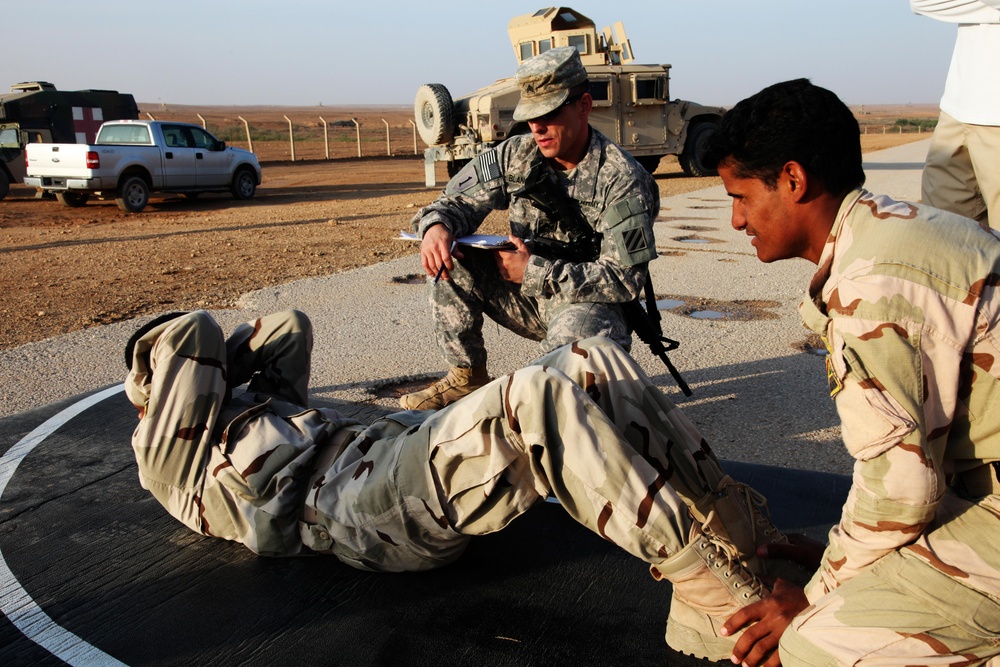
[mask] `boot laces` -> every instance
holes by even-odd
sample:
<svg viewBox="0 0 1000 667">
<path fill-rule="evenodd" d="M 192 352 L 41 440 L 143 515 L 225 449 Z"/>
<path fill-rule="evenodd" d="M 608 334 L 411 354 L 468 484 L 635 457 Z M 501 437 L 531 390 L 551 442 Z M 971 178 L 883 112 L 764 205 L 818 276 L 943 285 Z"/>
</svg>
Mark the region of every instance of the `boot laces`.
<svg viewBox="0 0 1000 667">
<path fill-rule="evenodd" d="M 733 581 L 729 585 L 737 596 L 749 601 L 752 597 L 763 597 L 762 592 L 764 588 L 762 581 L 749 569 L 736 546 L 730 541 L 719 536 L 711 527 L 716 511 L 712 509 L 701 526 L 702 534 L 699 538 L 699 549 L 704 552 L 710 568 L 720 570 L 723 578 Z"/>
<path fill-rule="evenodd" d="M 737 482 L 730 486 L 738 486 L 738 492 L 742 495 L 746 506 L 751 512 L 753 520 L 752 530 L 754 542 L 758 542 L 758 533 L 762 534 L 765 538 L 769 538 L 778 531 L 772 522 L 767 500 L 763 494 L 746 484 Z"/>
</svg>

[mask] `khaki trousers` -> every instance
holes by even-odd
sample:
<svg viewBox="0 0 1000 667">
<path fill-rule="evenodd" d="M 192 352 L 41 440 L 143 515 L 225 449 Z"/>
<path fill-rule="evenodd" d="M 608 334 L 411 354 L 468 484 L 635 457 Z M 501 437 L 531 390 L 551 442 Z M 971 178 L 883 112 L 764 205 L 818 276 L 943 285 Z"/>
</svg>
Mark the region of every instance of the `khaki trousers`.
<svg viewBox="0 0 1000 667">
<path fill-rule="evenodd" d="M 933 135 L 922 177 L 922 200 L 925 204 L 974 219 L 1000 231 L 1000 127 L 965 124 L 942 112 Z"/>
</svg>

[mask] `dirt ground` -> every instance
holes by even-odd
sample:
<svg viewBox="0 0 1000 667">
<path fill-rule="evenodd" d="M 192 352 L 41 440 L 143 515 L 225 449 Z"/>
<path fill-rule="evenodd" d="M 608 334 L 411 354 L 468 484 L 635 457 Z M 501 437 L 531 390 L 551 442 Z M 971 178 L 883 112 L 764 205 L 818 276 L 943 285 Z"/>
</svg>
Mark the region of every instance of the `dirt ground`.
<svg viewBox="0 0 1000 667">
<path fill-rule="evenodd" d="M 319 160 L 263 164 L 264 181 L 253 200 L 238 203 L 226 195 L 204 195 L 195 200 L 156 196 L 141 214 L 124 214 L 112 200 L 92 200 L 83 208 L 67 208 L 53 200 L 35 199 L 33 191 L 16 187 L 0 204 L 0 282 L 0 350 L 88 327 L 163 311 L 231 307 L 244 292 L 308 277 L 335 273 L 417 252 L 414 244 L 395 239 L 419 207 L 432 201 L 440 189 L 425 188 L 422 157 L 408 157 Z M 719 179 L 683 177 L 674 158 L 665 158 L 655 174 L 663 197 L 720 184 Z M 863 135 L 863 149 L 872 151 L 927 137 L 913 134 Z M 486 227 L 500 233 L 507 221 L 494 213 Z M 447 180 L 441 167 L 438 183 Z"/>
</svg>

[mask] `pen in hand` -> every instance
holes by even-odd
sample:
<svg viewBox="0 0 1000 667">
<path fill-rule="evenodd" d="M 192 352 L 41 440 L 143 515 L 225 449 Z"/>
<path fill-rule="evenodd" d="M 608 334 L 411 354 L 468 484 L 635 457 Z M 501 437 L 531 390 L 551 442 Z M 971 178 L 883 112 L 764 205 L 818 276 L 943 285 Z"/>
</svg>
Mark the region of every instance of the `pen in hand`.
<svg viewBox="0 0 1000 667">
<path fill-rule="evenodd" d="M 444 271 L 446 267 L 445 263 L 443 261 L 434 279 L 434 284 L 437 284 Z M 453 253 L 454 250 L 457 244 L 457 241 L 453 241 L 449 250 L 449 254 Z"/>
</svg>

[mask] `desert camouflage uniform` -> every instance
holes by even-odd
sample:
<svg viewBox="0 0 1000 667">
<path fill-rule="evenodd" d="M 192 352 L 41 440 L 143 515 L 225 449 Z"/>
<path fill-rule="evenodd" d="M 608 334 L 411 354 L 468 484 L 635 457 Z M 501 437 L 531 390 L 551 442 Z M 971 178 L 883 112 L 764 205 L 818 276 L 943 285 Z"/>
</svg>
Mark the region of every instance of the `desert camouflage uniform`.
<svg viewBox="0 0 1000 667">
<path fill-rule="evenodd" d="M 499 530 L 532 505 L 554 495 L 575 519 L 655 568 L 686 546 L 693 522 L 687 508 L 719 485 L 723 477 L 721 466 L 695 428 L 619 346 L 606 339 L 592 339 L 560 348 L 528 367 L 501 378 L 441 411 L 400 412 L 363 427 L 328 409 L 304 410 L 308 357 L 311 337 L 307 318 L 295 312 L 272 315 L 240 328 L 226 345 L 217 324 L 203 310 L 158 326 L 140 339 L 126 386 L 131 402 L 147 410 L 132 439 L 142 482 L 169 512 L 198 533 L 239 541 L 258 553 L 287 556 L 308 550 L 333 554 L 346 563 L 366 570 L 422 570 L 449 562 L 461 554 L 471 536 Z M 256 369 L 249 393 L 227 402 L 227 387 L 247 378 Z"/>
<path fill-rule="evenodd" d="M 831 665 L 838 664 L 979 664 L 1000 653 L 1000 486 L 993 464 L 1000 457 L 1000 245 L 995 236 L 966 218 L 857 190 L 843 202 L 801 310 L 806 325 L 826 340 L 829 385 L 841 418 L 843 443 L 855 458 L 854 482 L 839 525 L 833 528 L 821 567 L 805 590 L 812 606 L 798 616 L 781 640 L 783 664 Z"/>
<path fill-rule="evenodd" d="M 487 357 L 482 337 L 483 314 L 522 336 L 542 342 L 544 352 L 589 336 L 607 336 L 628 350 L 632 341 L 618 305 L 638 297 L 646 278 L 648 262 L 656 257 L 652 225 L 659 211 L 659 193 L 655 181 L 634 159 L 592 127 L 587 155 L 573 170 L 563 174 L 542 163 L 547 178 L 554 179 L 589 225 L 600 235 L 600 252 L 595 261 L 574 262 L 547 256 L 535 248 L 520 285 L 505 281 L 499 274 L 492 251 L 469 251 L 450 273 L 452 280 L 431 283 L 430 296 L 437 339 L 447 361 L 454 367 L 484 366 Z M 570 238 L 565 221 L 555 222 L 523 196 L 516 196 L 533 166 L 545 161 L 531 135 L 520 135 L 477 157 L 450 180 L 441 198 L 417 212 L 412 224 L 420 236 L 434 224 L 444 224 L 456 238 L 473 233 L 492 210 L 510 209 L 511 234 L 524 239 L 545 238 L 566 243 Z"/>
</svg>

